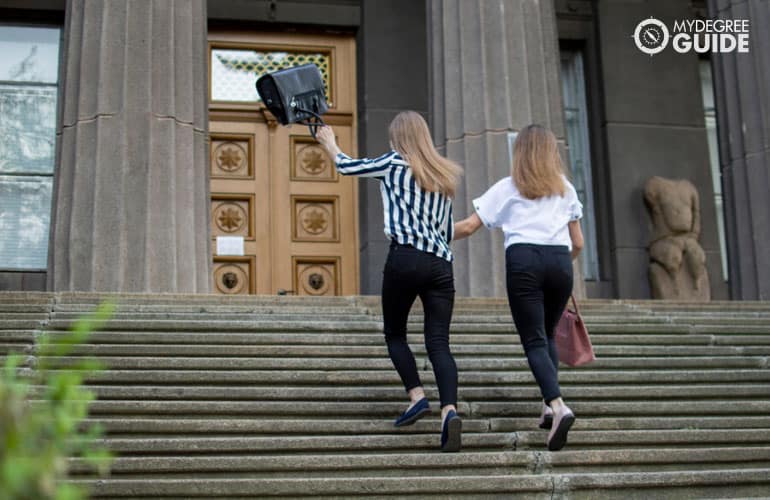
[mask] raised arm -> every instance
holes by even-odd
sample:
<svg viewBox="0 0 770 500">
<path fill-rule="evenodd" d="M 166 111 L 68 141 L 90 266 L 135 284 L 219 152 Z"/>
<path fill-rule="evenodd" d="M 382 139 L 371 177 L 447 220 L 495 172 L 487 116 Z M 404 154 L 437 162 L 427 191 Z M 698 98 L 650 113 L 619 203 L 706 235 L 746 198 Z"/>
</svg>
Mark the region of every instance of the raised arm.
<svg viewBox="0 0 770 500">
<path fill-rule="evenodd" d="M 352 175 L 366 177 L 382 177 L 391 167 L 391 162 L 395 154 L 391 152 L 375 159 L 354 159 L 345 154 L 337 145 L 333 129 L 329 126 L 323 126 L 317 133 L 317 139 L 331 157 L 334 159 L 337 171 L 344 175 Z"/>
<path fill-rule="evenodd" d="M 453 239 L 458 240 L 469 236 L 479 229 L 483 224 L 478 214 L 474 212 L 472 215 L 454 224 L 454 232 Z"/>
</svg>

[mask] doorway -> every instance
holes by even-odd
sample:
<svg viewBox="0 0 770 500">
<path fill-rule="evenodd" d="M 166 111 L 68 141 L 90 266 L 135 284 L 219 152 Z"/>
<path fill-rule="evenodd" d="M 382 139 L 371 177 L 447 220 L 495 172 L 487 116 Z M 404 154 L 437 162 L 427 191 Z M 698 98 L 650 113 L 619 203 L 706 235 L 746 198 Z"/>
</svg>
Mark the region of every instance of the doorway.
<svg viewBox="0 0 770 500">
<path fill-rule="evenodd" d="M 353 37 L 286 33 L 260 34 L 227 31 L 209 33 L 209 110 L 211 195 L 210 208 L 213 257 L 213 291 L 220 294 L 350 295 L 358 293 L 359 275 L 358 250 L 358 208 L 356 179 L 339 175 L 331 159 L 302 125 L 281 126 L 259 100 L 254 84 L 258 76 L 283 68 L 315 62 L 324 77 L 330 109 L 323 119 L 335 129 L 340 147 L 349 154 L 356 155 L 355 41 Z M 218 254 L 218 238 L 229 237 L 230 249 Z"/>
</svg>

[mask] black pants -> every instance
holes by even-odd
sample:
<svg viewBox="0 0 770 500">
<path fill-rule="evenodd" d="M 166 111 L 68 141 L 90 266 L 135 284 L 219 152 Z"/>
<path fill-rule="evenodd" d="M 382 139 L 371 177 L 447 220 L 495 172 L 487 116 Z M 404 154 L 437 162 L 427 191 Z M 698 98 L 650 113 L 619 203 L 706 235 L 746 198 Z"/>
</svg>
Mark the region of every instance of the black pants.
<svg viewBox="0 0 770 500">
<path fill-rule="evenodd" d="M 455 405 L 457 401 L 457 368 L 449 348 L 449 329 L 453 308 L 455 291 L 452 264 L 444 259 L 418 249 L 392 242 L 383 273 L 382 298 L 385 338 L 391 360 L 400 376 L 407 392 L 421 384 L 413 354 L 407 342 L 407 323 L 409 312 L 418 295 L 423 303 L 425 345 L 435 374 L 442 406 Z"/>
<path fill-rule="evenodd" d="M 512 244 L 506 250 L 506 277 L 508 298 L 511 312 L 532 372 L 540 387 L 543 399 L 547 403 L 561 396 L 558 380 L 558 354 L 553 333 L 571 294 L 573 283 L 572 264 L 569 249 L 565 246 L 553 246 L 522 244 Z"/>
</svg>

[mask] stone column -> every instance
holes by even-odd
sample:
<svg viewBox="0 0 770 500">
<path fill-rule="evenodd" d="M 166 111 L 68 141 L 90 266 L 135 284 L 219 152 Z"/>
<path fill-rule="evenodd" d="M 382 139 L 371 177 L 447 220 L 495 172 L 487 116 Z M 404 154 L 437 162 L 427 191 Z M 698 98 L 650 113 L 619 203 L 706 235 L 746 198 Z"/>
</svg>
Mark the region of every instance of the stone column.
<svg viewBox="0 0 770 500">
<path fill-rule="evenodd" d="M 209 198 L 207 127 L 206 0 L 67 0 L 60 98 L 59 145 L 49 257 L 49 285 L 50 290 L 144 292 L 206 292 L 210 291 Z"/>
<path fill-rule="evenodd" d="M 426 0 L 361 0 L 361 27 L 357 37 L 358 133 L 359 156 L 376 157 L 389 150 L 388 127 L 393 118 L 401 111 L 409 109 L 421 113 L 429 122 L 428 53 L 428 41 L 426 35 Z M 379 182 L 360 178 L 358 193 L 359 197 L 361 294 L 381 294 L 383 265 L 388 254 L 390 241 L 383 232 L 383 211 Z"/>
<path fill-rule="evenodd" d="M 563 144 L 564 128 L 559 75 L 559 51 L 553 2 L 532 0 L 429 0 L 432 101 L 431 123 L 436 143 L 444 153 L 464 166 L 465 174 L 455 202 L 454 214 L 456 221 L 472 213 L 472 201 L 498 180 L 510 174 L 508 135 L 531 123 L 539 123 L 552 129 Z M 467 240 L 454 243 L 456 288 L 459 295 L 484 296 L 505 296 L 504 251 L 501 231 L 482 230 Z M 576 272 L 577 292 L 582 296 L 584 287 L 581 276 Z"/>
<path fill-rule="evenodd" d="M 730 292 L 733 299 L 752 300 L 770 300 L 770 174 L 770 58 L 770 4 L 763 0 L 709 0 L 709 13 L 713 19 L 750 19 L 750 36 L 749 53 L 713 54 L 714 80 L 719 138 L 729 269 Z"/>
</svg>

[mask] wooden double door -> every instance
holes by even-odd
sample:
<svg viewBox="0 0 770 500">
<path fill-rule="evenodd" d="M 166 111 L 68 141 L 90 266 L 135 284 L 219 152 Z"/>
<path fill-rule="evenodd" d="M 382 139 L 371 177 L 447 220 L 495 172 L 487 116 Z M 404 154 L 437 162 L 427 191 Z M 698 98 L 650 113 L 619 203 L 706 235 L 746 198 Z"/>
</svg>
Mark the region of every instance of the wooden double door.
<svg viewBox="0 0 770 500">
<path fill-rule="evenodd" d="M 213 291 L 223 294 L 349 295 L 358 293 L 359 273 L 358 255 L 357 180 L 337 174 L 332 161 L 303 125 L 281 126 L 259 101 L 253 86 L 257 76 L 286 67 L 312 62 L 318 65 L 325 79 L 330 110 L 323 119 L 335 129 L 340 147 L 351 154 L 356 154 L 355 46 L 353 37 L 286 34 L 257 34 L 213 31 L 209 36 L 209 126 L 210 136 L 211 234 L 213 250 Z M 231 243 L 230 248 L 218 253 L 219 239 L 224 237 Z"/>
</svg>

